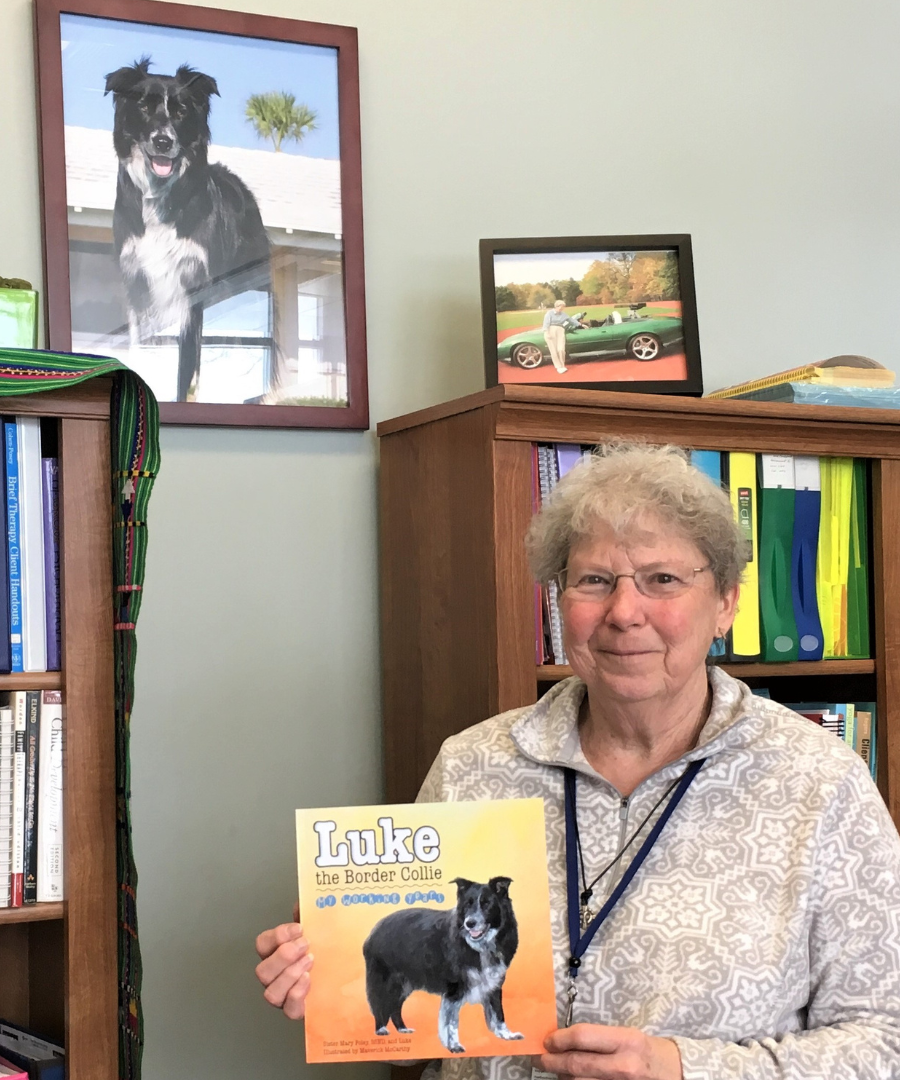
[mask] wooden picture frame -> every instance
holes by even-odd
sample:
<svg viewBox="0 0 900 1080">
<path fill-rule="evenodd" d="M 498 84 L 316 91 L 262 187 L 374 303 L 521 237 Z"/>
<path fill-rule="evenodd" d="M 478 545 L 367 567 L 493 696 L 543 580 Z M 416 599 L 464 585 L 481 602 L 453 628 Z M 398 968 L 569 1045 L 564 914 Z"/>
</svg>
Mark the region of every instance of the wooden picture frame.
<svg viewBox="0 0 900 1080">
<path fill-rule="evenodd" d="M 688 234 L 630 236 L 486 239 L 479 241 L 486 387 L 509 383 L 699 396 L 703 393 L 691 242 Z M 546 332 L 550 320 L 560 327 Z"/>
<path fill-rule="evenodd" d="M 162 422 L 185 424 L 366 429 L 368 424 L 357 29 L 151 0 L 35 0 L 47 339 L 50 349 L 118 355 L 144 377 L 159 398 Z M 204 107 L 208 117 L 208 156 L 202 133 Z M 208 193 L 202 205 L 194 201 L 198 189 Z M 193 126 L 178 127 L 186 113 Z M 200 180 L 190 169 L 207 168 Z"/>
</svg>

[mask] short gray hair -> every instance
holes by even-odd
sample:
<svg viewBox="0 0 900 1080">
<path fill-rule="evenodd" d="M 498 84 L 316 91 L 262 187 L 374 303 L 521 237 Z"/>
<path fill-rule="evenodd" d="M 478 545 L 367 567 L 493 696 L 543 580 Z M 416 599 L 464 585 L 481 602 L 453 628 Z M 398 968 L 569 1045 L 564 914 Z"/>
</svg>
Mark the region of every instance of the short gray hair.
<svg viewBox="0 0 900 1080">
<path fill-rule="evenodd" d="M 720 596 L 739 583 L 751 551 L 736 522 L 728 493 L 691 465 L 687 451 L 672 445 L 657 446 L 637 441 L 614 440 L 596 447 L 590 456 L 578 464 L 560 480 L 538 514 L 533 518 L 525 541 L 533 573 L 539 582 L 546 584 L 566 567 L 571 547 L 580 540 L 589 538 L 598 525 L 605 525 L 618 535 L 624 535 L 645 516 L 651 515 L 696 546 L 710 565 Z"/>
</svg>

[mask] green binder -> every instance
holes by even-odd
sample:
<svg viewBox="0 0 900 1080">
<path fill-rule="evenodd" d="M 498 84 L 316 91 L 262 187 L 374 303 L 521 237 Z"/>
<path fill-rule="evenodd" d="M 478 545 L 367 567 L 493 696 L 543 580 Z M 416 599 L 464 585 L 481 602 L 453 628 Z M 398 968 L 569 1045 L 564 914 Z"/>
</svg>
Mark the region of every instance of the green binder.
<svg viewBox="0 0 900 1080">
<path fill-rule="evenodd" d="M 794 463 L 792 455 L 760 454 L 759 459 L 759 586 L 763 657 L 765 661 L 795 661 L 798 657 L 798 637 L 794 615 L 791 573 L 794 514 Z"/>
<path fill-rule="evenodd" d="M 850 540 L 847 594 L 847 655 L 852 658 L 868 658 L 870 654 L 869 633 L 867 503 L 867 481 L 865 460 L 853 459 L 853 471 L 851 501 Z"/>
</svg>

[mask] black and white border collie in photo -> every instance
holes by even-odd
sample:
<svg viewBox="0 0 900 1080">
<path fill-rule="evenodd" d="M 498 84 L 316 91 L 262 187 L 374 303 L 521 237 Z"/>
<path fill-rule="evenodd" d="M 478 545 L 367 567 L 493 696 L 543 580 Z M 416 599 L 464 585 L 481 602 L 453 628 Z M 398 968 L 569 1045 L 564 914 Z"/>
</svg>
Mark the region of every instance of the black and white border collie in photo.
<svg viewBox="0 0 900 1080">
<path fill-rule="evenodd" d="M 481 1004 L 488 1029 L 501 1040 L 520 1040 L 524 1036 L 508 1029 L 504 1018 L 502 990 L 507 971 L 519 945 L 517 925 L 508 891 L 511 878 L 494 876 L 485 885 L 457 877 L 457 906 L 448 910 L 410 908 L 390 914 L 376 924 L 362 947 L 366 966 L 366 992 L 378 1036 L 387 1035 L 389 1020 L 400 1033 L 410 1032 L 402 1017 L 402 1006 L 412 992 L 420 990 L 441 996 L 438 1031 L 443 1046 L 452 1053 L 465 1053 L 459 1041 L 459 1014 L 463 1003 Z"/>
<path fill-rule="evenodd" d="M 208 163 L 210 98 L 219 93 L 215 79 L 183 64 L 173 76 L 150 74 L 151 59 L 145 55 L 140 61 L 107 74 L 105 92 L 114 95 L 113 141 L 119 164 L 113 227 L 115 248 L 125 288 L 132 347 L 162 333 L 177 334 L 179 350 L 177 400 L 191 400 L 195 394 L 199 374 L 204 307 L 250 288 L 272 292 L 269 242 L 255 198 L 241 179 L 223 165 Z"/>
</svg>

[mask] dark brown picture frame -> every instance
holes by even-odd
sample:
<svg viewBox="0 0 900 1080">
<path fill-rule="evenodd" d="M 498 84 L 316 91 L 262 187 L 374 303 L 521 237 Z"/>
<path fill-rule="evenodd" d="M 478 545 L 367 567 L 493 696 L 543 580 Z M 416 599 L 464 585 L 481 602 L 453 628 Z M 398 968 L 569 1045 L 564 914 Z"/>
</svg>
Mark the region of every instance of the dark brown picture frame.
<svg viewBox="0 0 900 1080">
<path fill-rule="evenodd" d="M 498 386 L 501 361 L 498 356 L 498 319 L 495 274 L 495 255 L 570 255 L 617 252 L 674 251 L 677 255 L 686 377 L 672 380 L 578 380 L 577 365 L 572 363 L 566 374 L 572 377 L 562 381 L 553 379 L 554 366 L 544 364 L 541 374 L 527 380 L 532 384 L 657 394 L 674 394 L 688 396 L 702 396 L 703 390 L 691 240 L 689 234 L 650 234 L 631 236 L 481 239 L 479 248 L 481 277 L 483 334 L 486 387 Z"/>
<path fill-rule="evenodd" d="M 366 352 L 357 29 L 351 27 L 301 21 L 151 0 L 35 0 L 35 30 L 41 170 L 42 215 L 45 251 L 45 304 L 48 347 L 69 352 L 72 344 L 61 33 L 60 18 L 66 14 L 282 42 L 335 48 L 337 52 L 344 318 L 346 351 L 347 407 L 280 404 L 223 404 L 186 401 L 160 402 L 161 420 L 166 423 L 208 425 L 365 429 L 369 426 Z"/>
</svg>

